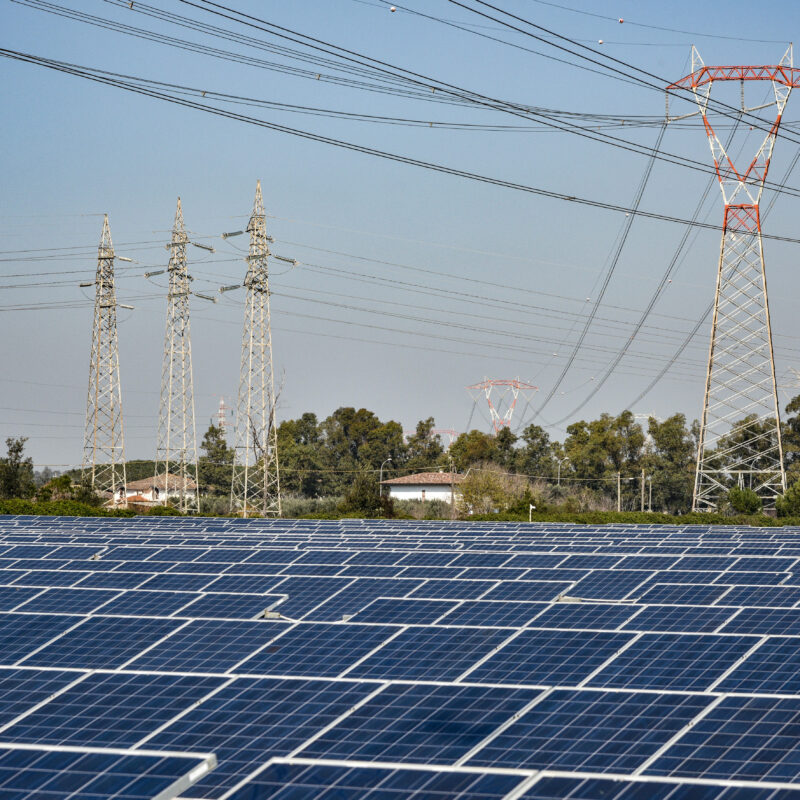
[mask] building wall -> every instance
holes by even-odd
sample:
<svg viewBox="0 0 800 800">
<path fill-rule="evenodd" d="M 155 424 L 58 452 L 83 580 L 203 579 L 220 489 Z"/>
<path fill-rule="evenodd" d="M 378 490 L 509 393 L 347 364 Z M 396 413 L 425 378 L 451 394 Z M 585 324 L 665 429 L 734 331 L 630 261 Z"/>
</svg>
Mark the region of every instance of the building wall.
<svg viewBox="0 0 800 800">
<path fill-rule="evenodd" d="M 424 485 L 402 484 L 400 485 L 390 485 L 390 497 L 399 500 L 440 500 L 451 503 L 451 487 L 448 485 Z"/>
</svg>

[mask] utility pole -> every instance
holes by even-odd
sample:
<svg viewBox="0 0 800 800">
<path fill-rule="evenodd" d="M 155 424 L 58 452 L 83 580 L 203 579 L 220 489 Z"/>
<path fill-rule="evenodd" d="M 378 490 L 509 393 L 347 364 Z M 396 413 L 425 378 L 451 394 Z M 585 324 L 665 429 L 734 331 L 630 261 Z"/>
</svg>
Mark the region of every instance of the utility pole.
<svg viewBox="0 0 800 800">
<path fill-rule="evenodd" d="M 621 513 L 621 473 L 619 470 L 617 473 L 617 511 Z"/>
<path fill-rule="evenodd" d="M 123 423 L 119 365 L 114 267 L 115 257 L 107 215 L 105 215 L 98 251 L 98 260 L 95 281 L 84 286 L 95 285 L 95 299 L 82 470 L 83 477 L 95 492 L 110 493 L 114 503 L 127 505 Z"/>
<path fill-rule="evenodd" d="M 792 88 L 800 84 L 800 77 L 793 68 L 791 45 L 777 66 L 705 66 L 696 49 L 692 47 L 692 73 L 668 88 L 692 91 L 704 124 L 723 197 L 724 215 L 697 459 L 692 510 L 717 510 L 719 499 L 733 482 L 750 483 L 768 508 L 774 508 L 776 497 L 786 492 L 777 390 L 761 231 L 760 202 L 781 120 Z M 775 118 L 754 158 L 745 169 L 737 170 L 708 119 L 707 109 L 713 84 L 717 81 L 739 81 L 742 88 L 742 113 L 754 111 L 744 106 L 744 81 L 767 81 L 772 83 Z"/>
<path fill-rule="evenodd" d="M 644 512 L 645 508 L 645 471 L 643 468 L 641 471 L 641 512 Z"/>
<path fill-rule="evenodd" d="M 257 185 L 254 206 L 247 229 L 250 235 L 250 249 L 247 257 L 248 267 L 244 283 L 247 293 L 246 299 L 236 423 L 231 501 L 231 511 L 246 517 L 252 513 L 276 517 L 282 515 L 279 477 L 274 379 L 272 352 L 268 270 L 269 249 L 260 180 Z"/>
<path fill-rule="evenodd" d="M 648 511 L 652 513 L 652 476 L 648 476 L 649 497 L 648 504 Z"/>
<path fill-rule="evenodd" d="M 173 492 L 177 492 L 178 508 L 185 513 L 192 507 L 199 512 L 199 496 L 198 479 L 189 310 L 190 283 L 192 279 L 188 273 L 186 251 L 189 240 L 185 230 L 180 197 L 178 200 L 171 240 L 167 247 L 170 251 L 168 270 L 169 282 L 162 373 L 154 485 L 156 489 L 164 491 L 163 502 Z"/>
</svg>

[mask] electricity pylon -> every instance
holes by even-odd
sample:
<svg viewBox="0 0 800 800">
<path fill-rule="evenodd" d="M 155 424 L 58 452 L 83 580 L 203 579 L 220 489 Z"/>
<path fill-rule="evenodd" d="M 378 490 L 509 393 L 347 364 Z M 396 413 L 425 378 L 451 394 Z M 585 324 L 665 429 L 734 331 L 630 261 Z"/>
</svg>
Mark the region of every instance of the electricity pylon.
<svg viewBox="0 0 800 800">
<path fill-rule="evenodd" d="M 95 298 L 82 470 L 84 480 L 98 493 L 110 492 L 113 503 L 127 505 L 125 489 L 126 479 L 124 451 L 124 437 L 120 380 L 114 266 L 115 257 L 107 215 L 105 215 L 100 243 L 95 282 Z"/>
<path fill-rule="evenodd" d="M 692 73 L 668 88 L 691 89 L 704 123 L 725 205 L 723 228 L 693 498 L 693 510 L 715 510 L 719 499 L 732 485 L 754 489 L 760 496 L 766 508 L 774 508 L 776 497 L 786 491 L 780 424 L 780 419 L 761 232 L 759 206 L 781 118 L 792 87 L 800 85 L 800 71 L 793 69 L 791 46 L 777 66 L 706 66 L 692 47 Z M 708 119 L 708 102 L 714 81 L 734 81 L 772 81 L 776 117 L 754 158 L 744 171 L 737 170 Z"/>
<path fill-rule="evenodd" d="M 231 511 L 242 515 L 281 516 L 281 505 L 276 426 L 274 376 L 272 353 L 268 271 L 269 252 L 261 185 L 258 181 L 253 210 L 247 229 L 250 235 L 248 266 L 244 284 L 247 291 L 242 346 L 239 388 L 237 406 L 231 503 Z"/>
<path fill-rule="evenodd" d="M 162 371 L 154 486 L 164 493 L 163 501 L 177 491 L 177 506 L 183 512 L 199 509 L 196 439 L 189 312 L 190 283 L 192 279 L 187 270 L 186 250 L 189 240 L 185 230 L 180 197 L 179 197 L 169 249 L 167 312 Z"/>
<path fill-rule="evenodd" d="M 467 387 L 468 391 L 483 394 L 488 404 L 490 416 L 495 435 L 504 427 L 509 427 L 520 392 L 525 395 L 538 391 L 537 387 L 518 379 L 490 379 L 486 378 L 483 382 Z M 473 399 L 477 402 L 479 395 L 473 395 Z"/>
</svg>

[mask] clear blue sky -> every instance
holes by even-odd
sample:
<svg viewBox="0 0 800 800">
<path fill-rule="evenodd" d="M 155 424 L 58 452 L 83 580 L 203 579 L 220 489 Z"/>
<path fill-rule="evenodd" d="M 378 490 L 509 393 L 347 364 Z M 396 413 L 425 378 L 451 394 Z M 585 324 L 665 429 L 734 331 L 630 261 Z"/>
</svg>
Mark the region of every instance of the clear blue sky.
<svg viewBox="0 0 800 800">
<path fill-rule="evenodd" d="M 313 410 L 322 418 L 340 405 L 364 406 L 411 429 L 419 418 L 434 415 L 438 427 L 464 430 L 474 404 L 463 387 L 486 377 L 521 377 L 548 391 L 558 376 L 594 299 L 625 217 L 613 213 L 447 176 L 224 119 L 33 66 L 1 59 L 3 191 L 0 197 L 0 339 L 3 343 L 0 436 L 25 435 L 37 464 L 68 465 L 80 462 L 91 322 L 91 298 L 77 284 L 93 277 L 102 212 L 108 212 L 117 253 L 137 260 L 119 264 L 118 297 L 136 310 L 121 313 L 119 330 L 128 458 L 153 457 L 165 310 L 163 279 L 145 280 L 143 272 L 165 266 L 165 242 L 180 194 L 188 229 L 217 252 L 191 251 L 195 289 L 208 292 L 242 279 L 244 237 L 222 242 L 219 233 L 245 226 L 257 178 L 262 180 L 275 252 L 299 259 L 296 270 L 273 261 L 274 354 L 281 391 L 281 419 Z M 410 0 L 394 14 L 380 0 L 230 0 L 230 4 L 273 22 L 486 95 L 549 109 L 656 118 L 664 113 L 664 94 L 620 82 L 406 12 L 405 6 L 551 56 L 563 53 L 475 16 L 445 0 Z M 374 93 L 176 49 L 0 0 L 1 47 L 120 73 L 274 102 L 421 120 L 519 126 L 523 120 L 498 112 Z M 689 44 L 696 43 L 706 63 L 777 63 L 798 26 L 800 8 L 784 0 L 656 3 L 566 0 L 565 4 L 600 17 L 533 0 L 501 0 L 503 8 L 674 81 L 689 71 Z M 228 106 L 265 120 L 510 181 L 630 206 L 647 159 L 565 133 L 525 130 L 445 130 L 323 118 L 264 108 Z M 558 393 L 536 421 L 543 425 L 571 413 L 624 342 L 684 234 L 680 225 L 637 219 L 584 347 Z M 613 377 L 575 418 L 626 408 L 673 352 L 712 298 L 720 236 L 713 230 L 698 233 L 644 329 Z M 192 318 L 198 439 L 223 395 L 232 404 L 237 387 L 242 315 L 241 296 L 231 293 L 215 306 L 195 298 Z M 796 323 L 798 245 L 767 241 L 766 253 L 782 403 L 797 391 L 789 368 L 799 364 Z M 708 334 L 708 324 L 637 412 L 700 414 Z M 120 4 L 95 0 L 57 0 L 63 7 L 292 67 L 317 68 L 270 52 L 175 27 Z M 687 219 L 703 193 L 708 175 L 659 162 L 648 185 L 641 207 Z M 669 127 L 662 149 L 711 164 L 705 137 L 696 118 L 690 127 Z M 796 198 L 780 194 L 765 231 L 797 237 Z M 177 0 L 163 0 L 157 6 L 280 45 L 279 40 L 214 17 Z M 799 145 L 779 139 L 770 178 L 781 177 Z M 658 129 L 636 126 L 607 132 L 651 146 Z M 723 215 L 719 190 L 714 186 L 702 214 L 717 224 Z M 800 120 L 800 97 L 790 99 L 786 121 Z M 743 143 L 748 162 L 758 145 L 751 133 Z M 747 96 L 751 106 L 764 101 L 764 85 Z M 481 405 L 471 426 L 489 429 Z M 564 438 L 563 425 L 548 428 L 553 438 Z M 800 187 L 800 169 L 788 183 Z"/>
</svg>

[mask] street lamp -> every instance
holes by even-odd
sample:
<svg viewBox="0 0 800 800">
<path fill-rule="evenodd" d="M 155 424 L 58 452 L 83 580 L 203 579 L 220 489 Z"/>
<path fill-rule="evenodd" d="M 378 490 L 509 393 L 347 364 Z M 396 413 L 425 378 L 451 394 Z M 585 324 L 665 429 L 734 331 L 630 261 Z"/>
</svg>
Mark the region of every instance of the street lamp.
<svg viewBox="0 0 800 800">
<path fill-rule="evenodd" d="M 392 463 L 392 459 L 390 455 L 388 458 L 384 460 L 380 467 L 379 476 L 379 480 L 380 492 L 381 496 L 383 491 L 382 486 L 383 481 L 382 479 L 383 473 L 383 469 L 384 465 L 388 463 Z"/>
<path fill-rule="evenodd" d="M 565 457 L 561 459 L 556 460 L 558 461 L 557 482 L 557 487 L 560 487 L 560 482 L 561 464 L 565 461 L 569 461 L 568 457 Z"/>
</svg>

